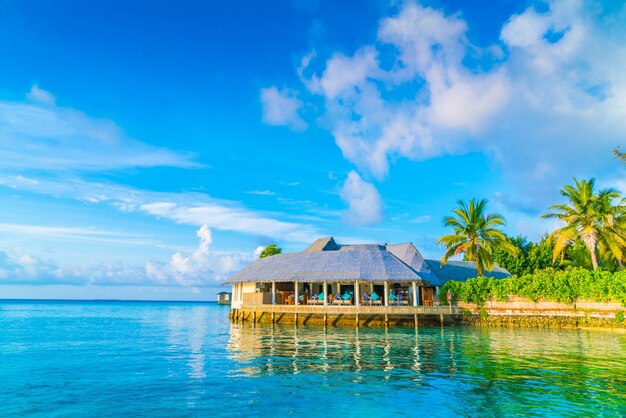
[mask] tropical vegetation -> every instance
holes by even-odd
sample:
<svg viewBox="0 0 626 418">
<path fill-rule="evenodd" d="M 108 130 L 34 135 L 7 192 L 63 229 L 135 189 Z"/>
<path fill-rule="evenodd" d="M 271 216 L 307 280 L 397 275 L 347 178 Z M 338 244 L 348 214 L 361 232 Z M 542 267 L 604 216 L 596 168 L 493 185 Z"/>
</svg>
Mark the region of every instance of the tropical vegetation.
<svg viewBox="0 0 626 418">
<path fill-rule="evenodd" d="M 617 190 L 611 188 L 596 190 L 595 179 L 581 180 L 574 178 L 573 184 L 564 186 L 561 190 L 561 195 L 566 198 L 564 203 L 553 205 L 542 218 L 559 220 L 561 225 L 551 233 L 546 235 L 538 242 L 533 242 L 521 235 L 514 237 L 506 236 L 499 228 L 505 225 L 504 218 L 496 214 L 486 215 L 485 210 L 487 200 L 472 200 L 467 204 L 460 201 L 452 216 L 444 217 L 444 226 L 453 228 L 453 233 L 440 238 L 438 242 L 446 247 L 446 252 L 442 260 L 443 265 L 450 257 L 462 254 L 466 260 L 477 262 L 477 277 L 464 282 L 448 281 L 439 292 L 442 304 L 446 303 L 446 294 L 449 290 L 455 299 L 482 305 L 488 299 L 504 301 L 511 295 L 526 297 L 536 302 L 539 298 L 567 303 L 580 299 L 600 301 L 616 300 L 626 307 L 626 271 L 623 266 L 626 261 L 626 201 Z M 484 271 L 492 268 L 494 264 L 504 267 L 513 275 L 509 278 L 497 279 L 484 277 Z M 626 161 L 626 154 L 616 152 L 616 156 Z"/>
<path fill-rule="evenodd" d="M 274 244 L 271 244 L 264 248 L 261 252 L 259 256 L 259 258 L 264 258 L 278 254 L 282 253 L 282 249 L 276 246 L 278 245 Z"/>
<path fill-rule="evenodd" d="M 576 267 L 563 270 L 546 269 L 529 274 L 501 279 L 496 279 L 483 277 L 471 278 L 464 282 L 454 281 L 449 281 L 445 283 L 440 292 L 440 304 L 447 304 L 446 294 L 449 289 L 455 300 L 483 305 L 488 300 L 506 301 L 509 295 L 514 295 L 528 298 L 533 301 L 540 299 L 552 300 L 564 303 L 571 303 L 577 300 L 591 300 L 599 302 L 612 301 L 617 301 L 626 307 L 626 271 L 612 272 L 600 270 L 590 270 Z"/>
<path fill-rule="evenodd" d="M 492 270 L 494 266 L 494 250 L 499 250 L 514 256 L 518 254 L 518 248 L 510 242 L 499 228 L 505 225 L 505 220 L 500 214 L 486 214 L 487 199 L 479 200 L 473 199 L 467 204 L 461 200 L 457 202 L 458 206 L 453 212 L 455 216 L 448 216 L 444 218 L 444 226 L 452 228 L 453 233 L 442 237 L 438 240 L 438 244 L 445 244 L 446 252 L 441 261 L 442 265 L 446 264 L 449 258 L 463 254 L 466 260 L 475 262 L 478 276 L 484 275 L 485 269 Z"/>
<path fill-rule="evenodd" d="M 550 238 L 554 241 L 553 262 L 559 257 L 563 258 L 565 250 L 570 246 L 575 245 L 577 241 L 582 241 L 589 252 L 592 268 L 597 269 L 599 265 L 598 257 L 609 262 L 613 259 L 621 266 L 626 256 L 626 203 L 617 190 L 609 188 L 595 192 L 595 179 L 581 180 L 574 179 L 574 184 L 565 186 L 561 191 L 562 195 L 568 199 L 568 203 L 553 205 L 550 209 L 554 211 L 541 217 L 561 220 L 565 225 L 551 233 Z M 618 200 L 617 204 L 613 203 Z"/>
</svg>

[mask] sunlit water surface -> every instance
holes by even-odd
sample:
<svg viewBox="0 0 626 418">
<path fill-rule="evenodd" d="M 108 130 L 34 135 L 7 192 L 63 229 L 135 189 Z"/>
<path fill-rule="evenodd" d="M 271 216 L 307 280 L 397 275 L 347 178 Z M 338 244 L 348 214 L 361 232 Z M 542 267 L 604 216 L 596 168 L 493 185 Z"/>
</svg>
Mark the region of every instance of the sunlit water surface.
<svg viewBox="0 0 626 418">
<path fill-rule="evenodd" d="M 228 308 L 210 304 L 117 302 L 20 302 L 0 301 L 0 416 L 272 416 L 295 415 L 348 417 L 353 416 L 626 416 L 626 335 L 608 332 L 565 330 L 446 328 L 386 329 L 257 326 L 229 324 Z"/>
</svg>

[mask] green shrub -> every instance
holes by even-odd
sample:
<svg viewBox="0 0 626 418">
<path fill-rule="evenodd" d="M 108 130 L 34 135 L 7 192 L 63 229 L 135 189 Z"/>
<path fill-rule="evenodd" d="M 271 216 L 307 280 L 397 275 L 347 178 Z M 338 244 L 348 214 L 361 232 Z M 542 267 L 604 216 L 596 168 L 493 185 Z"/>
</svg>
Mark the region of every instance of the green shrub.
<svg viewBox="0 0 626 418">
<path fill-rule="evenodd" d="M 466 302 L 475 303 L 481 307 L 489 298 L 505 302 L 510 294 L 528 298 L 533 301 L 543 299 L 566 303 L 571 303 L 579 299 L 592 300 L 599 302 L 614 300 L 626 307 L 626 271 L 613 273 L 601 270 L 590 271 L 582 268 L 569 268 L 565 270 L 556 270 L 552 268 L 547 268 L 533 273 L 501 279 L 496 279 L 483 277 L 471 278 L 464 282 L 450 281 L 446 282 L 441 291 L 440 296 L 442 304 L 446 303 L 446 294 L 449 289 L 454 299 Z"/>
<path fill-rule="evenodd" d="M 624 322 L 625 319 L 623 310 L 621 310 L 616 312 L 615 317 L 614 319 L 616 323 L 620 323 Z"/>
</svg>

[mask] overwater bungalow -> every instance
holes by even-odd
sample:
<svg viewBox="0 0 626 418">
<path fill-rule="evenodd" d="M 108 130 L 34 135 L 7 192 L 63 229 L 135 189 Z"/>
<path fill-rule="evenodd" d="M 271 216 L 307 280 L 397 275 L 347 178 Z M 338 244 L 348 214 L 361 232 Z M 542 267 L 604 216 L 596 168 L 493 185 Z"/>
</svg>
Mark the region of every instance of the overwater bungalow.
<svg viewBox="0 0 626 418">
<path fill-rule="evenodd" d="M 232 300 L 232 293 L 230 292 L 221 292 L 217 293 L 217 303 L 221 305 L 230 305 Z"/>
<path fill-rule="evenodd" d="M 389 323 L 389 314 L 397 321 L 408 315 L 412 321 L 417 321 L 417 315 L 436 315 L 438 320 L 444 321 L 443 314 L 452 315 L 453 311 L 448 307 L 437 306 L 439 289 L 447 280 L 465 280 L 476 275 L 476 268 L 473 262 L 450 261 L 442 267 L 439 260 L 425 260 L 412 243 L 341 245 L 336 243 L 333 237 L 320 238 L 302 252 L 280 254 L 260 259 L 237 273 L 225 283 L 233 286 L 231 318 L 244 320 L 282 322 L 328 323 L 329 319 L 334 324 L 344 321 L 369 321 Z M 510 275 L 507 270 L 497 267 L 487 274 L 492 277 L 502 278 Z"/>
</svg>

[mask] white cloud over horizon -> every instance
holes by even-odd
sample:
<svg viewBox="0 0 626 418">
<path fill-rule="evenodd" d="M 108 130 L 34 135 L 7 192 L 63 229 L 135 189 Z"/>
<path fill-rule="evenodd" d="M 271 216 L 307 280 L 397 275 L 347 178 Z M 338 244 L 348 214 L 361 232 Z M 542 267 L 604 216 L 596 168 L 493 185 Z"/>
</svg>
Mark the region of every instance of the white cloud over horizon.
<svg viewBox="0 0 626 418">
<path fill-rule="evenodd" d="M 33 284 L 46 285 L 83 285 L 100 286 L 127 285 L 205 287 L 219 285 L 233 273 L 251 262 L 258 257 L 258 248 L 248 253 L 215 251 L 210 248 L 212 243 L 211 230 L 204 224 L 196 233 L 199 240 L 198 246 L 189 254 L 177 250 L 168 261 L 160 260 L 152 260 L 145 264 L 127 263 L 120 260 L 95 263 L 67 263 L 63 264 L 15 249 L 9 252 L 0 250 L 0 283 L 15 285 Z"/>
</svg>

